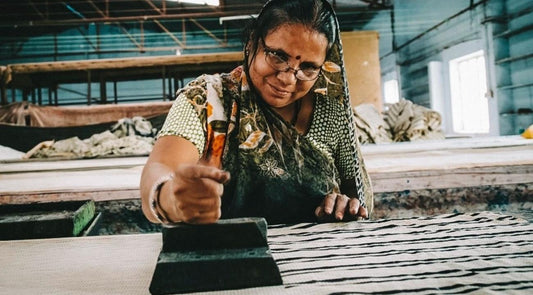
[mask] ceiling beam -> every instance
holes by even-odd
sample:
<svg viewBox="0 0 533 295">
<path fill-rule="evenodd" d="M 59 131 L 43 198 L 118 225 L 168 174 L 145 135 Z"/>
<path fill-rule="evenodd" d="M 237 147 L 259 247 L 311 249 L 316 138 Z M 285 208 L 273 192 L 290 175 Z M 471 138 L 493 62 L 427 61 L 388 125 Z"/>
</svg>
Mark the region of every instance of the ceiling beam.
<svg viewBox="0 0 533 295">
<path fill-rule="evenodd" d="M 38 14 L 41 19 L 46 19 L 46 18 L 35 5 L 33 2 L 33 1 L 30 0 L 29 3 L 33 10 Z"/>
<path fill-rule="evenodd" d="M 197 20 L 193 19 L 189 19 L 189 20 L 202 30 L 209 36 L 213 39 L 220 43 L 220 44 L 224 44 L 224 41 L 219 38 L 210 31 L 200 24 Z"/>
<path fill-rule="evenodd" d="M 122 31 L 129 39 L 133 44 L 141 50 L 143 50 L 143 45 L 137 42 L 137 41 L 134 36 L 131 35 L 124 27 L 119 24 L 117 24 L 118 26 Z M 142 25 L 142 21 L 141 24 L 141 39 L 142 39 L 144 32 L 143 34 Z"/>
<path fill-rule="evenodd" d="M 116 22 L 113 23 L 117 26 L 117 27 L 121 29 L 121 30 L 135 46 L 141 50 L 143 49 L 143 45 L 138 43 L 136 39 L 129 33 L 127 29 L 123 27 L 120 23 Z M 96 6 L 92 0 L 86 0 L 100 16 L 109 19 L 108 15 L 101 10 Z M 106 6 L 106 10 L 108 13 L 108 10 Z M 142 30 L 141 31 L 141 35 L 142 33 L 143 34 Z M 141 24 L 142 26 L 142 21 Z M 141 36 L 142 39 L 142 35 Z"/>
<path fill-rule="evenodd" d="M 91 6 L 101 17 L 107 18 L 110 16 L 108 15 L 102 11 L 96 6 L 92 0 L 86 0 Z"/>
<path fill-rule="evenodd" d="M 247 14 L 254 14 L 258 11 L 245 10 L 247 11 L 231 11 L 225 12 L 219 11 L 188 13 L 169 14 L 161 15 L 139 15 L 133 16 L 111 17 L 82 18 L 55 20 L 36 20 L 20 22 L 4 22 L 0 20 L 0 27 L 21 27 L 44 26 L 54 26 L 75 25 L 79 25 L 88 23 L 111 22 L 128 22 L 135 21 L 158 20 L 184 19 L 193 18 L 214 18 Z"/>
<path fill-rule="evenodd" d="M 85 32 L 82 31 L 80 27 L 76 28 L 79 32 L 82 37 L 84 38 L 88 45 L 89 44 L 97 53 L 99 49 L 97 45 L 96 47 L 92 42 L 87 36 L 85 33 Z"/>
<path fill-rule="evenodd" d="M 181 41 L 171 32 L 163 25 L 156 19 L 154 19 L 153 22 L 157 25 L 168 35 L 181 47 L 185 46 L 184 45 L 182 41 Z"/>
<path fill-rule="evenodd" d="M 145 2 L 154 10 L 159 14 L 162 15 L 166 14 L 161 10 L 150 0 L 144 0 L 144 2 Z"/>
</svg>

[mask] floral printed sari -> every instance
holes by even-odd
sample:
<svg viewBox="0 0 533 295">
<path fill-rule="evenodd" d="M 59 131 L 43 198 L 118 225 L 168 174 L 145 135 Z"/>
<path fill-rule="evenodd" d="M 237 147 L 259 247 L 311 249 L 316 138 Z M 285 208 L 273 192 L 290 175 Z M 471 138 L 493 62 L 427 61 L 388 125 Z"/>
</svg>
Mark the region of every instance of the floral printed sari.
<svg viewBox="0 0 533 295">
<path fill-rule="evenodd" d="M 372 211 L 373 199 L 370 181 L 365 168 L 357 140 L 352 109 L 350 104 L 343 63 L 341 42 L 338 37 L 322 69 L 322 73 L 312 89 L 315 99 L 312 122 L 308 133 L 300 134 L 292 124 L 284 120 L 267 105 L 250 86 L 245 72 L 241 66 L 226 74 L 201 76 L 179 91 L 177 101 L 187 101 L 193 108 L 201 126 L 203 139 L 194 141 L 191 131 L 170 130 L 172 120 L 184 120 L 183 108 L 173 107 L 160 135 L 178 135 L 193 141 L 201 153 L 203 162 L 231 172 L 231 181 L 225 185 L 222 201 L 222 218 L 258 216 L 265 217 L 269 223 L 288 223 L 317 221 L 314 215 L 315 208 L 320 205 L 327 194 L 339 191 L 342 183 L 347 181 L 356 185 L 357 197 L 366 208 Z M 180 128 L 190 129 L 195 123 L 185 122 Z"/>
</svg>

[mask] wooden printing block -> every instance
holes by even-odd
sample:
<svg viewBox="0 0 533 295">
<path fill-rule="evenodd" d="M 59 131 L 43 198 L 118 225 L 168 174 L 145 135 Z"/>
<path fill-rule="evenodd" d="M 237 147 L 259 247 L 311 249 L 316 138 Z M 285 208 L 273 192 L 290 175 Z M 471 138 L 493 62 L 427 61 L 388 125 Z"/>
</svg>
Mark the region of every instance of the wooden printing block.
<svg viewBox="0 0 533 295">
<path fill-rule="evenodd" d="M 270 253 L 267 241 L 267 224 L 263 218 L 238 218 L 234 219 L 221 220 L 214 224 L 202 225 L 178 224 L 162 228 L 163 245 L 157 263 L 150 286 L 150 293 L 155 294 L 170 294 L 190 292 L 235 289 L 283 284 L 277 265 Z"/>
<path fill-rule="evenodd" d="M 0 205 L 0 240 L 10 240 L 63 237 L 74 237 L 79 235 L 88 225 L 95 216 L 95 203 L 91 200 L 85 201 L 71 201 L 42 203 Z"/>
</svg>

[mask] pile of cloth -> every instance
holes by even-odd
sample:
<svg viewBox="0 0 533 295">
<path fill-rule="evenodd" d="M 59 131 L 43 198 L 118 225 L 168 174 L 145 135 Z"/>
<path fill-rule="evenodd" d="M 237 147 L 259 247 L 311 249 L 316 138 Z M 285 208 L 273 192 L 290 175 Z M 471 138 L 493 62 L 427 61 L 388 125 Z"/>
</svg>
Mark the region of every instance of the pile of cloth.
<svg viewBox="0 0 533 295">
<path fill-rule="evenodd" d="M 424 140 L 433 139 L 444 139 L 445 136 L 441 128 L 442 121 L 441 116 L 438 112 L 416 104 L 408 100 L 404 99 L 389 106 L 389 108 L 381 113 L 371 104 L 362 104 L 354 107 L 354 113 L 356 126 L 358 130 L 358 138 L 361 143 L 383 143 Z"/>
<path fill-rule="evenodd" d="M 121 119 L 108 130 L 101 133 L 97 133 L 86 139 L 76 137 L 55 141 L 43 141 L 25 154 L 24 158 L 90 158 L 112 156 L 139 155 L 148 155 L 152 150 L 157 130 L 147 119 L 139 117 Z M 441 117 L 439 113 L 430 109 L 415 104 L 408 100 L 403 100 L 392 105 L 381 114 L 372 104 L 362 104 L 354 107 L 354 115 L 356 126 L 358 130 L 358 138 L 361 143 L 384 143 L 433 139 L 444 139 L 444 134 L 441 129 Z"/>
<path fill-rule="evenodd" d="M 83 140 L 77 137 L 73 137 L 57 141 L 48 141 L 42 142 L 25 154 L 24 158 L 90 158 L 110 156 L 139 155 L 148 155 L 152 149 L 154 143 L 156 130 L 149 121 L 142 117 L 122 118 L 108 130 L 93 135 L 89 138 Z"/>
</svg>

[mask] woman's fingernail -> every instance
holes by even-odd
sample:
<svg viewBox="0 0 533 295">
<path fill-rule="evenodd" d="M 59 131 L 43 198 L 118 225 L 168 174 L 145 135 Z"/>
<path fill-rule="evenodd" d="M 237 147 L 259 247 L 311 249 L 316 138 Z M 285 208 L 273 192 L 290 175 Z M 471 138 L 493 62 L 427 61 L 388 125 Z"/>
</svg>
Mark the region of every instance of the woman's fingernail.
<svg viewBox="0 0 533 295">
<path fill-rule="evenodd" d="M 229 172 L 225 172 L 225 179 L 224 183 L 226 183 L 230 181 L 231 177 L 231 176 Z"/>
</svg>

